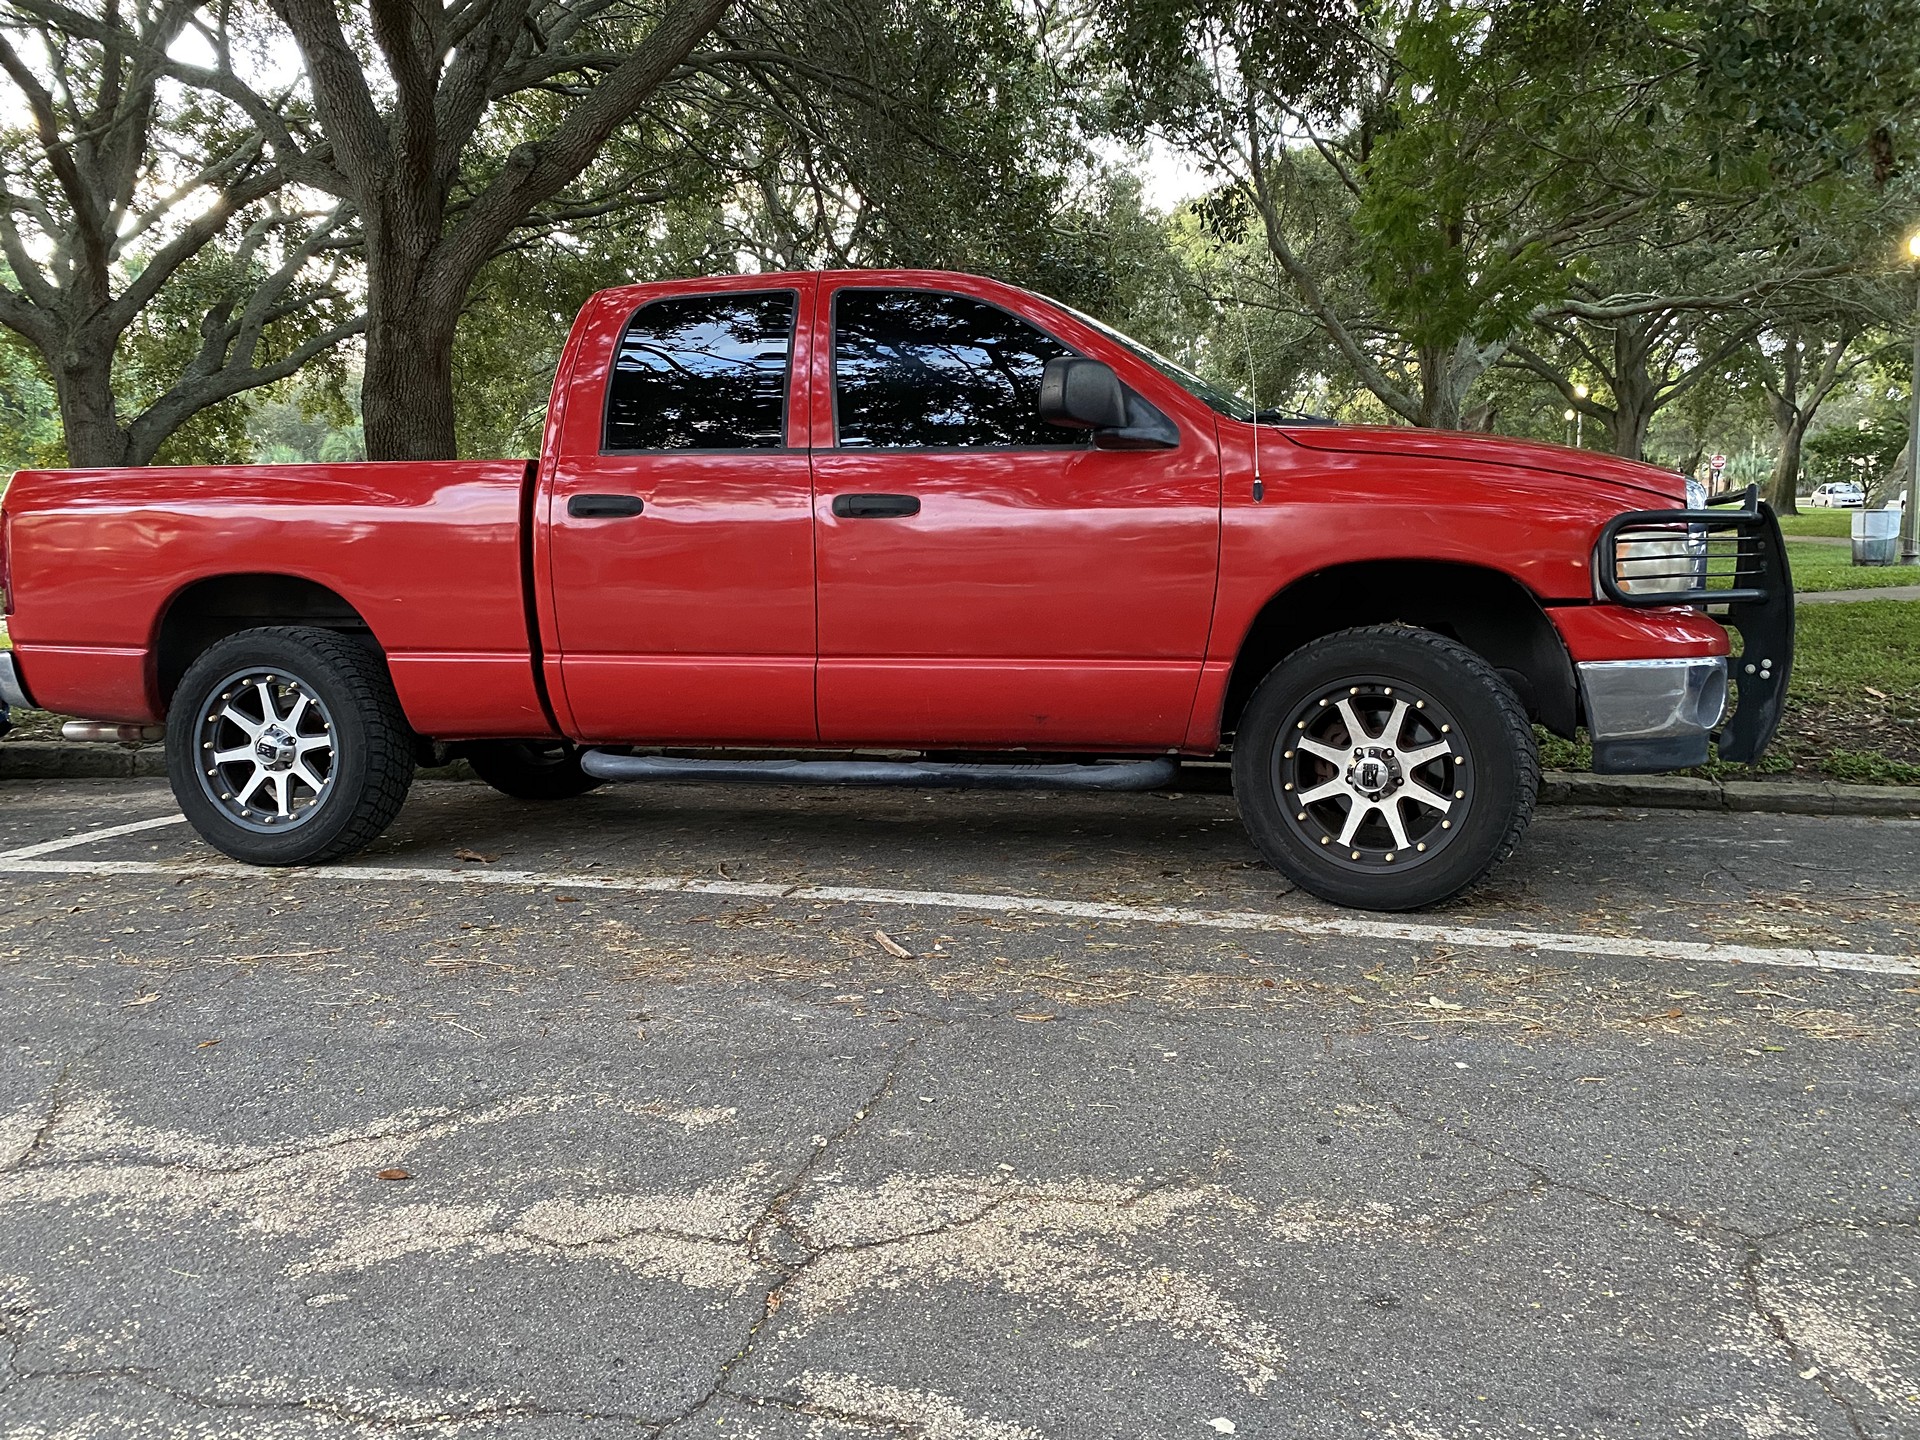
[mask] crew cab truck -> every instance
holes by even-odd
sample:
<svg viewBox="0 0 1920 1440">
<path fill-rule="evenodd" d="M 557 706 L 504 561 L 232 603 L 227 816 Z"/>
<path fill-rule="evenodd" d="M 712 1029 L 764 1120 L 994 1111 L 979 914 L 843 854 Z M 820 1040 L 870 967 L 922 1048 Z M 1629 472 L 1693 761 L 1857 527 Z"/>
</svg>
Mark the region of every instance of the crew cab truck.
<svg viewBox="0 0 1920 1440">
<path fill-rule="evenodd" d="M 1515 848 L 1534 808 L 1539 766 L 1531 724 L 1590 735 L 1597 770 L 1656 771 L 1759 755 L 1777 724 L 1792 657 L 1792 595 L 1776 521 L 1754 498 L 1710 509 L 1677 474 L 1612 457 L 1480 435 L 1298 423 L 1253 408 L 1066 305 L 987 279 L 939 271 L 753 274 L 635 286 L 596 294 L 579 314 L 559 364 L 539 460 L 27 471 L 14 476 L 0 520 L 10 652 L 0 650 L 0 695 L 12 703 L 165 731 L 173 793 L 202 837 L 230 856 L 260 865 L 318 864 L 364 848 L 395 818 L 420 760 L 457 753 L 508 795 L 560 801 L 611 779 L 1138 789 L 1168 784 L 1181 760 L 1230 757 L 1237 804 L 1262 855 L 1307 891 L 1342 904 L 1395 911 L 1429 905 L 1466 889 Z"/>
</svg>

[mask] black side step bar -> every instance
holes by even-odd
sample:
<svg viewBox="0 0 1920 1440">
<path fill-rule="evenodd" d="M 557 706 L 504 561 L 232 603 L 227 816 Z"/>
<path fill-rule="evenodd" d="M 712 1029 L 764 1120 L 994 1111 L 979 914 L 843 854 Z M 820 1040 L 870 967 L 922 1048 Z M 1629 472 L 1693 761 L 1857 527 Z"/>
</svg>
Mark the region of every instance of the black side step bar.
<svg viewBox="0 0 1920 1440">
<path fill-rule="evenodd" d="M 1179 770 L 1178 762 L 1170 757 L 1100 764 L 1060 763 L 985 763 L 861 760 L 730 760 L 624 755 L 589 749 L 580 759 L 584 772 L 601 780 L 774 785 L 837 785 L 841 786 L 1016 790 L 1142 791 L 1172 787 Z"/>
</svg>

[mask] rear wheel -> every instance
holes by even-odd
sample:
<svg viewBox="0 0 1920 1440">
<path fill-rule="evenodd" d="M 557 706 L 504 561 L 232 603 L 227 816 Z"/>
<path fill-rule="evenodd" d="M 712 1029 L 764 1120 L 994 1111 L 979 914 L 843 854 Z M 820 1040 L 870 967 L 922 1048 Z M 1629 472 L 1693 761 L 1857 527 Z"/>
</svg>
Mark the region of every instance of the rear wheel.
<svg viewBox="0 0 1920 1440">
<path fill-rule="evenodd" d="M 168 775 L 182 811 L 206 841 L 233 858 L 257 865 L 315 864 L 358 852 L 384 831 L 403 806 L 413 775 L 412 738 L 380 654 L 370 643 L 339 633 L 305 626 L 248 630 L 217 642 L 192 663 L 173 697 L 167 724 Z"/>
<path fill-rule="evenodd" d="M 579 747 L 563 741 L 489 741 L 471 743 L 461 751 L 479 777 L 491 787 L 512 797 L 532 801 L 552 801 L 572 798 L 594 789 L 601 783 L 581 768 Z"/>
<path fill-rule="evenodd" d="M 1289 657 L 1257 688 L 1242 716 L 1234 747 L 1234 790 L 1244 821 L 1265 858 L 1302 888 L 1335 904 L 1400 912 L 1433 904 L 1466 890 L 1512 853 L 1532 816 L 1540 774 L 1537 750 L 1525 710 L 1504 679 L 1475 652 L 1438 634 L 1398 625 L 1343 631 L 1313 642 Z"/>
</svg>

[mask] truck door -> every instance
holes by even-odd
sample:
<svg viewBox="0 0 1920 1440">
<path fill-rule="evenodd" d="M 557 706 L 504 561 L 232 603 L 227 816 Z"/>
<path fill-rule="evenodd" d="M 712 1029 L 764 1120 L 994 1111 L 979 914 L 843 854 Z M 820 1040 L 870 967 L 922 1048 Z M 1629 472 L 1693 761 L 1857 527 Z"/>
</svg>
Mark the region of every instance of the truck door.
<svg viewBox="0 0 1920 1440">
<path fill-rule="evenodd" d="M 1220 476 L 1214 429 L 1187 422 L 1177 448 L 1127 451 L 1095 449 L 1085 434 L 1042 423 L 1036 412 L 1041 371 L 1049 358 L 1076 352 L 1039 326 L 986 299 L 940 289 L 878 288 L 855 281 L 820 294 L 822 338 L 814 362 L 817 401 L 813 456 L 819 628 L 818 710 L 821 741 L 935 747 L 1159 748 L 1179 745 L 1186 732 L 1208 636 L 1217 567 Z"/>
<path fill-rule="evenodd" d="M 549 590 L 561 689 L 579 739 L 641 743 L 811 742 L 814 738 L 815 595 L 810 482 L 804 368 L 795 366 L 796 338 L 808 335 L 813 283 L 769 285 L 746 278 L 658 298 L 608 320 L 609 332 L 582 352 L 602 356 L 603 386 L 591 369 L 572 378 L 560 452 L 544 495 Z"/>
</svg>

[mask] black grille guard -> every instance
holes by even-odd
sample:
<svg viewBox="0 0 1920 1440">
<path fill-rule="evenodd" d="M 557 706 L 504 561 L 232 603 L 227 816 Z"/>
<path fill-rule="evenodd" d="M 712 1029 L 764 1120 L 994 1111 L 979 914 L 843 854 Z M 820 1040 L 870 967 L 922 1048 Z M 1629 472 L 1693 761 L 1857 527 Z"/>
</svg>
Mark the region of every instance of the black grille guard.
<svg viewBox="0 0 1920 1440">
<path fill-rule="evenodd" d="M 1700 607 L 1740 635 L 1743 651 L 1729 663 L 1738 703 L 1714 738 L 1720 759 L 1749 765 L 1758 760 L 1775 734 L 1782 715 L 1793 658 L 1795 623 L 1793 584 L 1779 522 L 1773 510 L 1751 485 L 1744 493 L 1709 503 L 1708 508 L 1630 512 L 1616 516 L 1603 527 L 1595 554 L 1596 579 L 1601 594 L 1613 603 L 1640 608 L 1683 606 Z M 1682 541 L 1681 548 L 1651 555 L 1619 555 L 1622 545 L 1648 541 Z M 1622 583 L 1692 581 L 1684 588 L 1645 592 L 1623 589 Z"/>
</svg>

